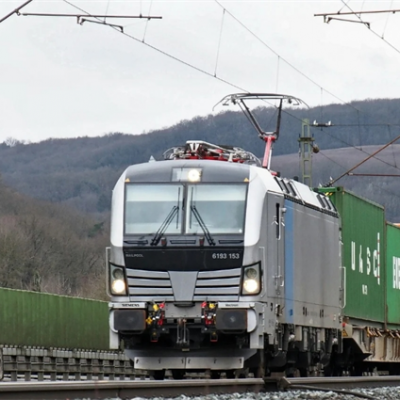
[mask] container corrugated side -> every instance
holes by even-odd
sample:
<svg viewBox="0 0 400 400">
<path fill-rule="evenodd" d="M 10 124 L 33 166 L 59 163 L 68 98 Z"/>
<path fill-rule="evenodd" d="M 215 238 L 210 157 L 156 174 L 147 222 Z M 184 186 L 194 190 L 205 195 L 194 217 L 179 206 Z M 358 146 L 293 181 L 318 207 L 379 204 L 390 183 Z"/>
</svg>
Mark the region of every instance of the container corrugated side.
<svg viewBox="0 0 400 400">
<path fill-rule="evenodd" d="M 319 191 L 328 195 L 337 208 L 341 218 L 342 232 L 342 260 L 345 271 L 345 304 L 343 315 L 353 318 L 383 323 L 385 319 L 385 279 L 384 238 L 385 220 L 384 207 L 362 198 L 341 188 L 322 188 Z"/>
<path fill-rule="evenodd" d="M 0 345 L 51 347 L 74 349 L 82 349 L 105 350 L 109 349 L 108 307 L 107 302 L 25 291 L 0 288 Z"/>
<path fill-rule="evenodd" d="M 387 318 L 388 324 L 400 325 L 400 228 L 387 223 L 386 226 L 386 255 L 387 275 L 386 280 L 387 288 L 386 292 Z"/>
</svg>

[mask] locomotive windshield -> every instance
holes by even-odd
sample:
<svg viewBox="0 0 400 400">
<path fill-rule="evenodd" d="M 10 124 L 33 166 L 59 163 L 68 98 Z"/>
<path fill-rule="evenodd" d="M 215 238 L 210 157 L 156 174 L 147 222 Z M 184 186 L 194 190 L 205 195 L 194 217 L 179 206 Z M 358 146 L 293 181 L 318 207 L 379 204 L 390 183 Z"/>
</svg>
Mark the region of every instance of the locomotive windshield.
<svg viewBox="0 0 400 400">
<path fill-rule="evenodd" d="M 199 185 L 188 185 L 188 207 L 186 207 L 186 215 L 185 234 L 202 234 L 202 230 L 199 218 L 200 217 L 211 234 L 234 234 L 243 233 L 244 226 L 245 208 L 246 192 L 247 186 L 242 184 L 225 184 L 221 185 L 213 184 L 203 184 Z"/>
<path fill-rule="evenodd" d="M 166 224 L 164 233 L 173 234 L 181 234 L 182 228 L 182 221 L 181 214 L 183 199 L 183 185 L 159 184 L 142 184 L 138 185 L 126 185 L 125 225 L 125 234 L 153 234 L 159 230 L 160 226 Z"/>
<path fill-rule="evenodd" d="M 246 184 L 188 184 L 186 188 L 181 184 L 126 184 L 125 220 L 125 234 L 129 235 L 142 234 L 155 234 L 161 230 L 163 234 L 199 234 L 204 235 L 204 225 L 211 234 L 242 234 L 244 230 L 245 209 L 247 188 Z"/>
</svg>

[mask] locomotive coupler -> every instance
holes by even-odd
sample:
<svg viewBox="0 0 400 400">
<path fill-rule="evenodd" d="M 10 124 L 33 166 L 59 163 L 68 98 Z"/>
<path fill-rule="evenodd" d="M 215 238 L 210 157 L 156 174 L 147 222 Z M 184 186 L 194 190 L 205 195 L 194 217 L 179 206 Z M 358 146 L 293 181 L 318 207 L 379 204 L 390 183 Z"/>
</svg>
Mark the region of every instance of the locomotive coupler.
<svg viewBox="0 0 400 400">
<path fill-rule="evenodd" d="M 176 344 L 181 345 L 188 345 L 189 343 L 189 331 L 186 325 L 187 321 L 186 318 L 179 318 L 177 324 L 177 337 Z"/>
<path fill-rule="evenodd" d="M 212 331 L 210 334 L 210 342 L 217 342 L 218 340 L 218 335 L 216 331 Z"/>
</svg>

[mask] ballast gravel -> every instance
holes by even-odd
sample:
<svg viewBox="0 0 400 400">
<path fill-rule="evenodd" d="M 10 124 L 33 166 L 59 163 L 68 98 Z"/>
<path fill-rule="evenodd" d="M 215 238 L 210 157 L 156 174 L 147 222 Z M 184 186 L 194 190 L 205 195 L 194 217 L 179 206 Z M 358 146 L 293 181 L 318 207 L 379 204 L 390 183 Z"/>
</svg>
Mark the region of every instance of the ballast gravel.
<svg viewBox="0 0 400 400">
<path fill-rule="evenodd" d="M 343 393 L 339 393 L 339 391 L 323 391 L 297 390 L 281 392 L 253 393 L 239 394 L 239 393 L 220 395 L 210 395 L 189 397 L 184 395 L 178 397 L 170 398 L 155 397 L 151 400 L 316 400 L 320 399 L 324 400 L 328 400 L 332 399 L 337 400 L 352 400 L 363 399 L 386 400 L 400 400 L 400 386 L 398 387 L 388 387 L 372 389 L 353 389 L 348 391 L 354 392 L 354 394 Z M 150 400 L 139 397 L 136 397 L 131 400 Z"/>
</svg>

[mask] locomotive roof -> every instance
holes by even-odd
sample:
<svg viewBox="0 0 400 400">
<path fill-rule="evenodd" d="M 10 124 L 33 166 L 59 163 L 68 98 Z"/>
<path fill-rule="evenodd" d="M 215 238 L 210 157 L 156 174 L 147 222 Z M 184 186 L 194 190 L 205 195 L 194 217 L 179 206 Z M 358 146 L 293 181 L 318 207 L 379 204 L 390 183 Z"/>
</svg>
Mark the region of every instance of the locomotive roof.
<svg viewBox="0 0 400 400">
<path fill-rule="evenodd" d="M 250 175 L 250 165 L 246 164 L 207 160 L 166 160 L 133 165 L 126 170 L 125 179 L 129 179 L 130 182 L 147 182 L 151 183 L 170 182 L 173 168 L 202 168 L 202 182 L 242 182 L 249 179 Z"/>
<path fill-rule="evenodd" d="M 236 183 L 249 182 L 257 175 L 261 177 L 267 184 L 267 189 L 272 192 L 282 194 L 287 198 L 294 201 L 336 216 L 337 212 L 332 202 L 325 195 L 315 192 L 307 186 L 294 180 L 275 176 L 267 169 L 256 166 L 243 163 L 234 163 L 222 161 L 204 160 L 168 160 L 151 162 L 133 165 L 127 168 L 123 177 L 126 182 L 147 183 L 160 183 L 171 182 L 172 174 L 172 169 L 190 168 L 194 169 L 201 168 L 202 172 L 201 182 L 206 183 Z"/>
</svg>

